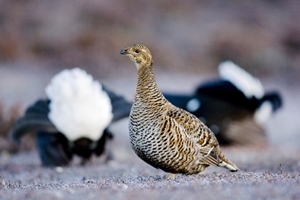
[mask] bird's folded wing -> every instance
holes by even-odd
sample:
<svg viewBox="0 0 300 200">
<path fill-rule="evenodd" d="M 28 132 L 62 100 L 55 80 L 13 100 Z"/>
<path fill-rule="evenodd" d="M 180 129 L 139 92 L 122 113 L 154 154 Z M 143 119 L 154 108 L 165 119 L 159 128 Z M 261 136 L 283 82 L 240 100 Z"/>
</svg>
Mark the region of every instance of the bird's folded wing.
<svg viewBox="0 0 300 200">
<path fill-rule="evenodd" d="M 192 140 L 196 141 L 201 145 L 205 146 L 207 142 L 214 142 L 213 145 L 217 145 L 217 143 L 215 144 L 216 140 L 214 135 L 210 129 L 194 115 L 180 108 L 173 106 L 172 107 L 172 108 L 168 110 L 168 111 L 167 115 L 175 120 L 178 124 L 178 125 L 182 126 L 186 133 Z M 206 141 L 201 141 L 204 140 Z"/>
<path fill-rule="evenodd" d="M 197 117 L 190 113 L 182 109 L 172 105 L 169 105 L 169 108 L 167 113 L 165 114 L 168 116 L 174 119 L 178 124 L 179 125 L 183 127 L 184 129 L 189 130 L 187 133 L 188 134 L 193 134 L 193 129 L 197 129 L 198 126 L 202 126 L 203 124 Z"/>
<path fill-rule="evenodd" d="M 179 108 L 175 107 L 172 108 L 174 109 L 170 109 L 167 114 L 168 117 L 171 117 L 174 122 L 174 126 L 179 126 L 178 130 L 183 130 L 181 134 L 185 134 L 187 139 L 194 141 L 199 148 L 201 153 L 200 164 L 204 164 L 209 165 L 218 166 L 219 162 L 220 162 L 218 157 L 215 151 L 214 152 L 214 147 L 219 144 L 215 140 L 213 133 L 200 121 L 194 116 L 187 112 Z"/>
<path fill-rule="evenodd" d="M 11 129 L 9 133 L 9 135 L 12 141 L 19 143 L 23 135 L 30 131 L 34 131 L 41 130 L 49 132 L 58 132 L 54 125 L 51 122 L 48 118 L 49 106 L 48 108 L 49 102 L 48 100 L 38 100 L 38 101 L 27 109 L 23 117 L 19 118 Z"/>
<path fill-rule="evenodd" d="M 200 160 L 201 165 L 202 164 L 205 164 L 214 166 L 218 166 L 220 162 L 219 158 L 215 151 L 214 151 L 213 147 L 209 148 L 205 147 L 206 148 L 201 148 L 200 151 L 203 156 Z"/>
</svg>

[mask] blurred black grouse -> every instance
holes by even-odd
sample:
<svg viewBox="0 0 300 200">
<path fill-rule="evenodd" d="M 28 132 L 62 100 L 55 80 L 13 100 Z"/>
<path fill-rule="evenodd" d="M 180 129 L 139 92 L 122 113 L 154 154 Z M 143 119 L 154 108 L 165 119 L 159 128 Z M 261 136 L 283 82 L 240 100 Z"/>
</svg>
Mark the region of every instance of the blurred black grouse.
<svg viewBox="0 0 300 200">
<path fill-rule="evenodd" d="M 68 70 L 64 70 L 53 77 L 50 83 L 46 88 L 46 93 L 49 99 L 43 100 L 39 100 L 27 109 L 24 116 L 17 120 L 17 121 L 10 131 L 10 136 L 14 141 L 19 143 L 23 135 L 29 131 L 35 131 L 37 138 L 37 144 L 41 160 L 43 166 L 63 166 L 69 164 L 74 154 L 82 157 L 83 164 L 87 160 L 94 154 L 99 156 L 104 152 L 106 140 L 112 138 L 112 135 L 108 129 L 109 125 L 112 123 L 129 116 L 132 103 L 128 102 L 122 97 L 112 92 L 103 86 L 100 82 L 93 80 L 92 76 L 88 74 L 83 70 L 78 68 Z"/>
<path fill-rule="evenodd" d="M 215 134 L 220 144 L 228 144 L 237 143 L 244 144 L 251 143 L 262 144 L 266 142 L 264 131 L 261 125 L 276 111 L 282 106 L 282 99 L 279 93 L 275 91 L 265 93 L 262 84 L 258 79 L 253 77 L 248 73 L 230 61 L 226 61 L 219 65 L 219 69 L 220 79 L 209 81 L 202 84 L 197 87 L 193 94 L 189 95 L 184 95 L 163 93 L 166 98 L 173 104 L 190 112 L 195 115 L 208 125 Z"/>
</svg>

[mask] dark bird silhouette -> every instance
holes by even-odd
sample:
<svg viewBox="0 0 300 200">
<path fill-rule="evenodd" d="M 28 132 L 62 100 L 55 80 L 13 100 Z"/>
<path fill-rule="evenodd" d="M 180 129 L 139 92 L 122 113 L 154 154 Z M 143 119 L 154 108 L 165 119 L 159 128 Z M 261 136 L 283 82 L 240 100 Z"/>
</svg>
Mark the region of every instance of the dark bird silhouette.
<svg viewBox="0 0 300 200">
<path fill-rule="evenodd" d="M 260 81 L 230 61 L 227 61 L 220 64 L 219 67 L 220 78 L 200 84 L 191 95 L 187 95 L 163 93 L 168 100 L 175 105 L 190 112 L 206 123 L 215 134 L 220 144 L 226 145 L 234 143 L 247 144 L 264 144 L 266 141 L 266 136 L 262 126 L 282 105 L 282 99 L 280 94 L 276 91 L 265 92 L 263 87 Z"/>
<path fill-rule="evenodd" d="M 142 160 L 155 167 L 174 174 L 180 173 L 187 174 L 194 174 L 199 173 L 206 169 L 209 165 L 224 167 L 232 171 L 237 171 L 238 169 L 235 165 L 224 156 L 214 135 L 210 129 L 196 117 L 184 110 L 174 106 L 168 101 L 165 98 L 158 88 L 155 79 L 152 56 L 148 48 L 143 45 L 137 44 L 119 51 L 121 54 L 125 55 L 131 59 L 137 67 L 138 75 L 138 79 L 135 98 L 133 103 L 129 120 L 129 129 L 130 141 L 134 151 Z"/>
<path fill-rule="evenodd" d="M 129 116 L 130 110 L 132 104 L 127 102 L 124 98 L 114 93 L 103 86 L 100 82 L 93 80 L 92 76 L 88 74 L 83 70 L 78 68 L 70 70 L 64 70 L 53 77 L 50 83 L 46 88 L 46 93 L 49 98 L 44 100 L 40 99 L 32 105 L 28 107 L 23 117 L 20 118 L 11 129 L 9 134 L 13 141 L 20 143 L 22 136 L 30 131 L 35 131 L 37 138 L 37 144 L 41 160 L 43 166 L 61 166 L 68 165 L 72 159 L 74 154 L 82 157 L 82 163 L 88 160 L 94 154 L 98 156 L 102 155 L 105 149 L 105 145 L 107 140 L 114 137 L 107 127 L 112 123 Z"/>
</svg>

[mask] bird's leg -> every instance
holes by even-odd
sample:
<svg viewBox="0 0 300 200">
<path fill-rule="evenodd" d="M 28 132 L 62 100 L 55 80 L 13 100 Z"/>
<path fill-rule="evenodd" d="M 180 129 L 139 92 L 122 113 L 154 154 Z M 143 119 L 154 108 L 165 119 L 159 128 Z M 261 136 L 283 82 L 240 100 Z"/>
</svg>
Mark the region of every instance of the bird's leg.
<svg viewBox="0 0 300 200">
<path fill-rule="evenodd" d="M 177 174 L 169 173 L 167 177 L 168 180 L 174 180 L 175 179 Z"/>
</svg>

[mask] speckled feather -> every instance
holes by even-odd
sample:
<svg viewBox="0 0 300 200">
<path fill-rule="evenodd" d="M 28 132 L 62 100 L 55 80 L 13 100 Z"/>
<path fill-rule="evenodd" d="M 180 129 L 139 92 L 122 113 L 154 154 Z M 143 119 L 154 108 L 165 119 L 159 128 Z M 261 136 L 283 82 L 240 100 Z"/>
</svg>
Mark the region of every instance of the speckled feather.
<svg viewBox="0 0 300 200">
<path fill-rule="evenodd" d="M 212 131 L 195 116 L 173 105 L 165 99 L 156 84 L 153 66 L 153 62 L 152 57 L 148 48 L 138 44 L 124 49 L 119 53 L 127 55 L 136 65 L 138 72 L 138 80 L 136 94 L 130 115 L 129 130 L 131 144 L 136 154 L 143 160 L 154 167 L 159 168 L 167 172 L 174 173 L 193 174 L 202 172 L 208 165 L 225 167 L 232 171 L 236 171 L 239 169 L 223 155 L 219 147 L 219 145 Z"/>
</svg>

